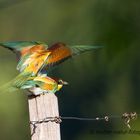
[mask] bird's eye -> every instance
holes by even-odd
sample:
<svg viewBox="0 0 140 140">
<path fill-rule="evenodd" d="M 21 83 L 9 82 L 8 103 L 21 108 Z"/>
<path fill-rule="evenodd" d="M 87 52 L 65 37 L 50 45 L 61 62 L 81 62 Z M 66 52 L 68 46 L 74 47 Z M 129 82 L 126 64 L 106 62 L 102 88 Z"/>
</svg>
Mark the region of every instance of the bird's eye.
<svg viewBox="0 0 140 140">
<path fill-rule="evenodd" d="M 61 79 L 57 82 L 60 84 L 64 83 L 63 82 Z"/>
<path fill-rule="evenodd" d="M 36 84 L 35 87 L 39 87 L 40 86 Z"/>
</svg>

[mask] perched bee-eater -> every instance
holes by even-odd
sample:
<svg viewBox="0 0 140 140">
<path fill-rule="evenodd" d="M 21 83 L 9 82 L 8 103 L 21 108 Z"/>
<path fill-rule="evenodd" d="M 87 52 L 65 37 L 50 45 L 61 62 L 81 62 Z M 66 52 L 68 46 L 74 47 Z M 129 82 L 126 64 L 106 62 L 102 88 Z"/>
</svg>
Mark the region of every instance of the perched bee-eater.
<svg viewBox="0 0 140 140">
<path fill-rule="evenodd" d="M 67 82 L 62 80 L 63 79 L 51 78 L 45 75 L 40 75 L 36 77 L 29 77 L 28 79 L 20 89 L 29 89 L 30 92 L 31 90 L 31 94 L 37 95 L 48 93 L 54 93 L 60 90 L 63 86 L 64 85 L 68 85 L 68 83 Z"/>
<path fill-rule="evenodd" d="M 44 74 L 41 75 L 28 77 L 25 82 L 21 85 L 15 86 L 11 81 L 10 83 L 10 88 L 8 83 L 8 87 L 7 85 L 5 85 L 2 87 L 0 88 L 6 92 L 12 92 L 20 89 L 23 90 L 27 90 L 29 91 L 29 95 L 38 95 L 48 93 L 54 93 L 60 90 L 63 86 L 64 85 L 68 85 L 68 83 L 67 82 L 62 80 L 63 79 L 51 78 L 49 77 Z"/>
</svg>

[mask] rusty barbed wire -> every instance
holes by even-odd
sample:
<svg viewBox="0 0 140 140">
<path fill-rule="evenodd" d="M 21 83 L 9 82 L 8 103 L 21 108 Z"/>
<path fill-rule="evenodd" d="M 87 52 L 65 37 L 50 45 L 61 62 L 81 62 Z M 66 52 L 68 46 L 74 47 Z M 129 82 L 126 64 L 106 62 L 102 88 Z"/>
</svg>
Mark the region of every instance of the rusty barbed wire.
<svg viewBox="0 0 140 140">
<path fill-rule="evenodd" d="M 103 117 L 88 118 L 78 117 L 71 117 L 59 116 L 51 117 L 47 117 L 41 120 L 35 121 L 30 121 L 30 125 L 33 127 L 31 136 L 33 136 L 36 130 L 37 126 L 37 124 L 46 123 L 50 122 L 61 123 L 63 119 L 64 120 L 71 120 L 86 121 L 104 121 L 108 122 L 112 119 L 121 119 L 123 120 L 125 125 L 130 129 L 131 129 L 130 122 L 131 120 L 135 120 L 137 119 L 139 114 L 138 114 L 135 112 L 126 112 L 121 115 L 109 115 L 109 116 L 107 115 Z"/>
</svg>

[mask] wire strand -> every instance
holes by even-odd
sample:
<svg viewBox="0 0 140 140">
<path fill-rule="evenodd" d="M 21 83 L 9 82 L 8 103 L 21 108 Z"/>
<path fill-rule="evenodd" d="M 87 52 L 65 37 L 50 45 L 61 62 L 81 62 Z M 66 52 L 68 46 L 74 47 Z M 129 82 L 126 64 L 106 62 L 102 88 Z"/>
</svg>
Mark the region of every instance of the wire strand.
<svg viewBox="0 0 140 140">
<path fill-rule="evenodd" d="M 127 127 L 130 129 L 131 129 L 130 122 L 132 120 L 136 120 L 140 114 L 138 114 L 135 112 L 126 112 L 121 115 L 112 115 L 108 116 L 108 115 L 101 117 L 87 118 L 89 117 L 75 117 L 63 116 L 47 117 L 41 120 L 35 121 L 30 121 L 30 125 L 33 126 L 32 130 L 32 134 L 31 134 L 32 136 L 35 132 L 37 127 L 37 124 L 45 123 L 49 122 L 53 122 L 60 123 L 63 121 L 61 120 L 71 120 L 86 121 L 105 121 L 107 122 L 111 120 L 112 119 L 122 119 Z"/>
</svg>

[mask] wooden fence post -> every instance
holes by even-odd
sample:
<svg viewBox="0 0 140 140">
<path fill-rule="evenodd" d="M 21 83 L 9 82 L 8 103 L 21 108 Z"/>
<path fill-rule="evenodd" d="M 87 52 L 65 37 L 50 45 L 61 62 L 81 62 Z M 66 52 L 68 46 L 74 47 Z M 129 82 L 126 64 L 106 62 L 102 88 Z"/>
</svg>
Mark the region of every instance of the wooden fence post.
<svg viewBox="0 0 140 140">
<path fill-rule="evenodd" d="M 30 121 L 30 122 L 43 120 L 44 119 L 47 117 L 54 117 L 59 116 L 58 103 L 57 96 L 56 98 L 55 94 L 49 93 L 43 95 L 43 94 L 39 96 L 33 97 L 32 96 L 28 98 L 29 109 Z M 60 140 L 60 125 L 59 123 L 48 121 L 50 122 L 47 122 L 39 123 L 34 126 L 35 125 L 30 124 L 31 132 L 31 140 Z"/>
</svg>

